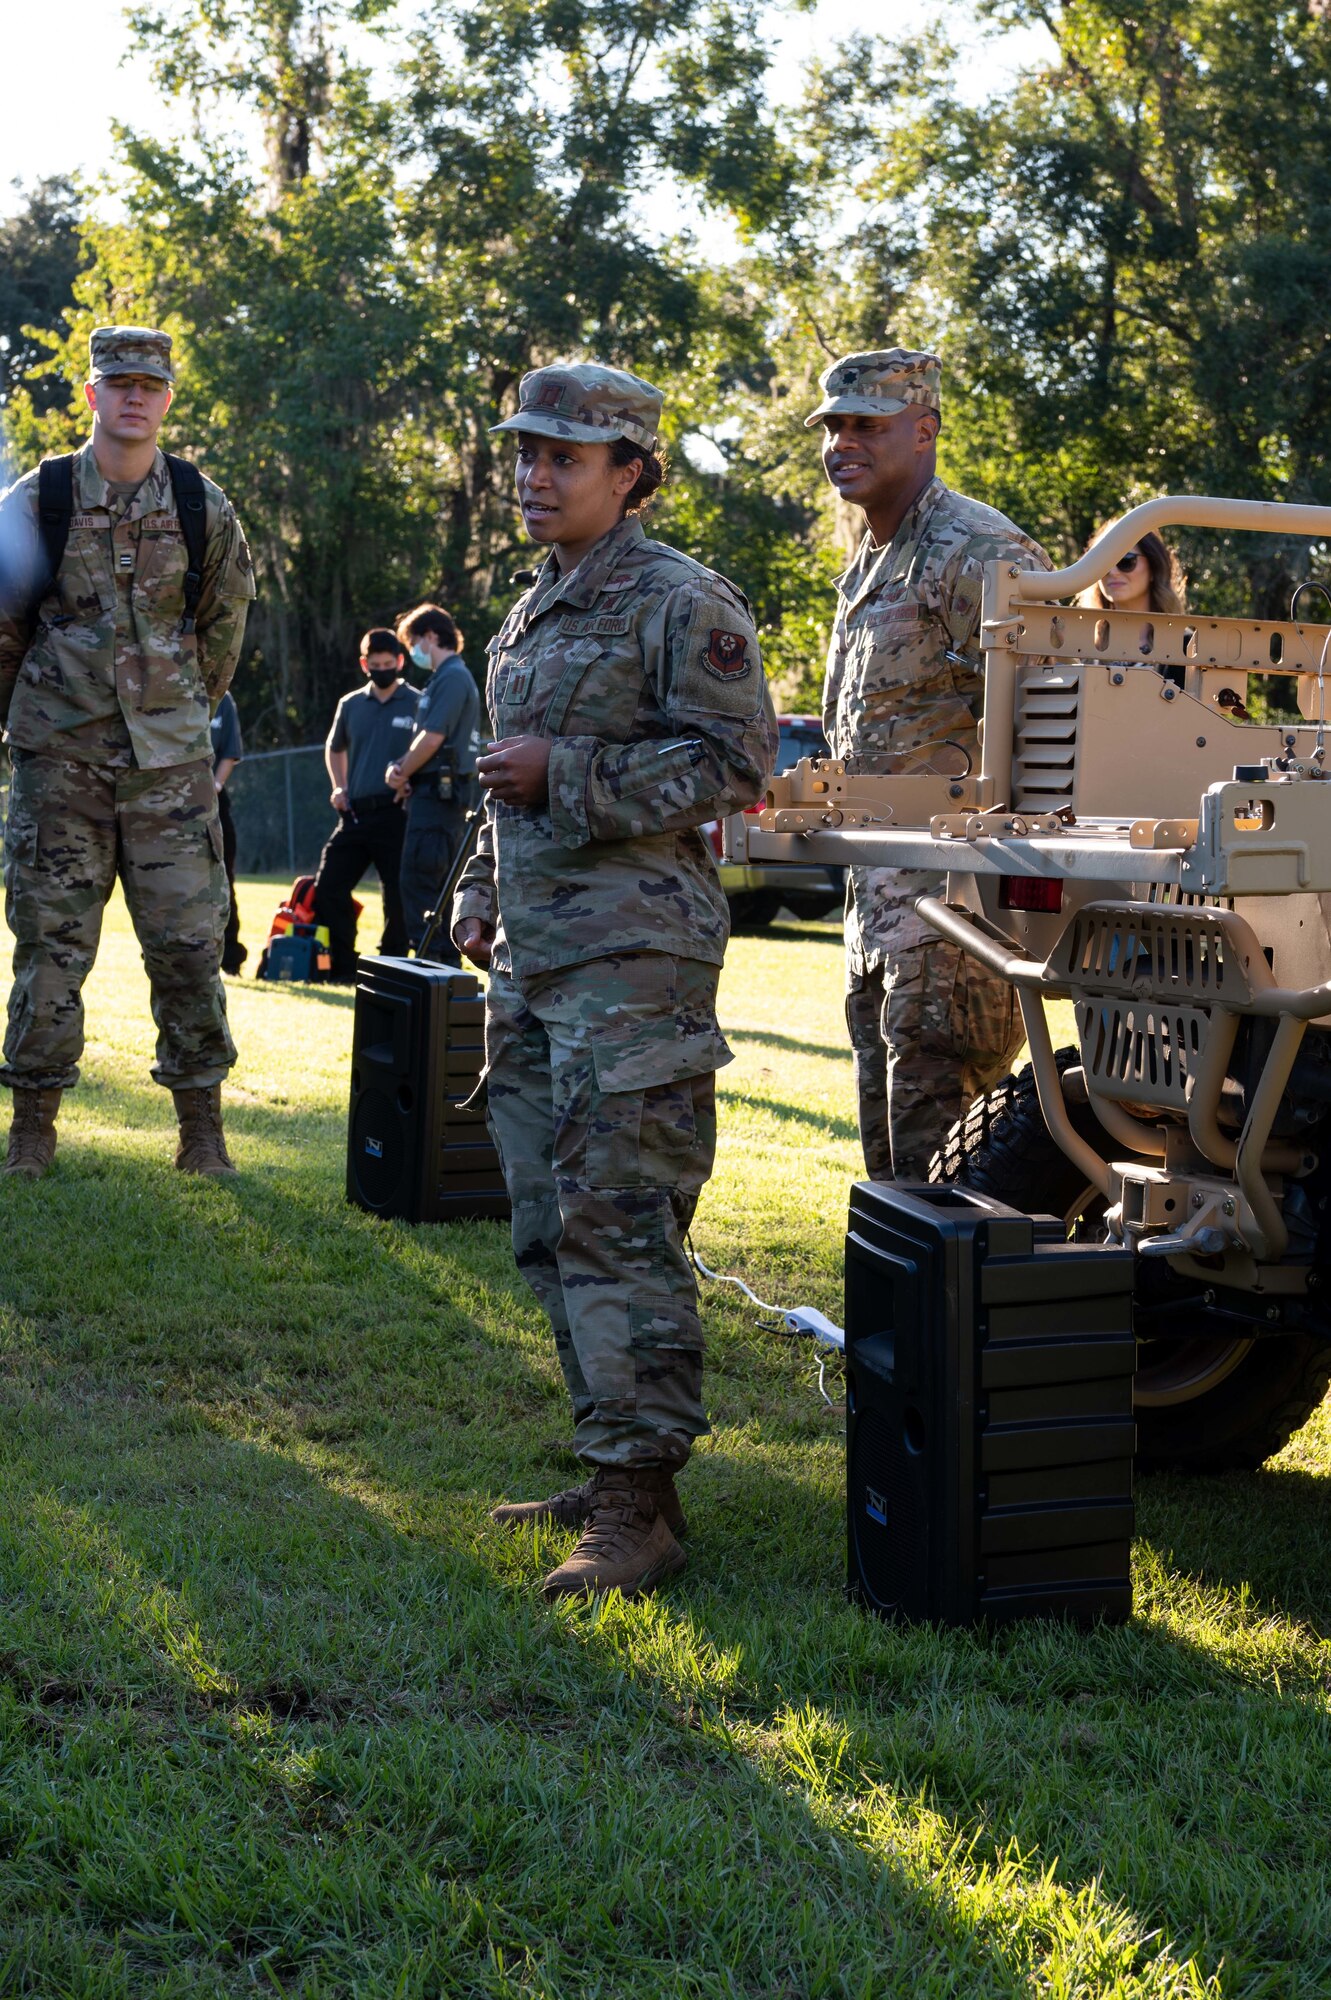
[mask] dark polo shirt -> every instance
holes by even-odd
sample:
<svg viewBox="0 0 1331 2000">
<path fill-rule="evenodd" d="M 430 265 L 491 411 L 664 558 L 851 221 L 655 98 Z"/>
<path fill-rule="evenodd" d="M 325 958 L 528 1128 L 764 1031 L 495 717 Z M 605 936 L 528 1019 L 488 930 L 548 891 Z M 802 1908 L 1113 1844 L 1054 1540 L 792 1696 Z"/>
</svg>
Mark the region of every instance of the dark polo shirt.
<svg viewBox="0 0 1331 2000">
<path fill-rule="evenodd" d="M 480 719 L 480 699 L 476 682 L 460 655 L 452 654 L 440 661 L 418 697 L 416 725 L 419 731 L 442 735 L 445 742 L 421 770 L 431 772 L 447 768 L 446 752 L 453 751 L 453 769 L 458 776 L 471 776 L 475 765 L 475 745 Z"/>
<path fill-rule="evenodd" d="M 347 792 L 352 800 L 367 800 L 377 795 L 388 801 L 393 796 L 383 777 L 388 764 L 401 758 L 409 747 L 416 728 L 417 695 L 401 680 L 388 700 L 380 700 L 369 683 L 340 699 L 327 741 L 329 750 L 348 752 Z"/>
</svg>

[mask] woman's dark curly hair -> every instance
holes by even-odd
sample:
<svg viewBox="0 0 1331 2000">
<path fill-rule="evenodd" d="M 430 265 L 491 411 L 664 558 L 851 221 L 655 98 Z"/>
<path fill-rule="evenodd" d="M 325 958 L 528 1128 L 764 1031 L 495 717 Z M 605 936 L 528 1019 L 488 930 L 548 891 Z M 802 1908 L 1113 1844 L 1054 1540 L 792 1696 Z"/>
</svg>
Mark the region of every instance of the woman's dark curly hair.
<svg viewBox="0 0 1331 2000">
<path fill-rule="evenodd" d="M 640 512 L 648 505 L 668 476 L 669 466 L 664 456 L 621 437 L 612 441 L 609 446 L 611 465 L 617 467 L 626 466 L 636 459 L 641 461 L 642 469 L 638 478 L 625 500 L 623 510 L 624 515 Z"/>
</svg>

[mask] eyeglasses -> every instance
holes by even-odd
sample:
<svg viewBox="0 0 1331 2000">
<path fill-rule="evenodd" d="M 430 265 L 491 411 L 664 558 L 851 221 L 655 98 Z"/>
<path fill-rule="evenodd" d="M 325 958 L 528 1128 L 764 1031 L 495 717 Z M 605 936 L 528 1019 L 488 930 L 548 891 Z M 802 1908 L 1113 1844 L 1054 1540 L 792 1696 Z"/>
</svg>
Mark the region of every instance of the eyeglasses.
<svg viewBox="0 0 1331 2000">
<path fill-rule="evenodd" d="M 1132 551 L 1122 557 L 1111 567 L 1125 575 L 1131 574 L 1143 559 L 1139 551 Z"/>
</svg>

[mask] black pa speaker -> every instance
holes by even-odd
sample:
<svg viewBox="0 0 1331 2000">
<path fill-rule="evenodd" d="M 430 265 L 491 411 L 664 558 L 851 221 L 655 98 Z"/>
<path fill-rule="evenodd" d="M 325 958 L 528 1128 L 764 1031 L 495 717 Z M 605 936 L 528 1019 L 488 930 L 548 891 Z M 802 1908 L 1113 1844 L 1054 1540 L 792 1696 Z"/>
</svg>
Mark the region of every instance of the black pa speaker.
<svg viewBox="0 0 1331 2000">
<path fill-rule="evenodd" d="M 377 1215 L 419 1222 L 509 1215 L 510 1209 L 499 1160 L 480 1108 L 463 1108 L 478 1083 L 484 1060 L 484 1001 L 475 974 L 428 962 L 390 957 L 362 957 L 357 973 L 348 1130 L 347 1199 Z"/>
<path fill-rule="evenodd" d="M 1131 1320 L 1132 1255 L 1125 1249 L 1068 1243 L 1054 1219 L 1034 1219 L 961 1187 L 866 1183 L 853 1188 L 846 1246 L 845 1347 L 847 1377 L 848 1571 L 850 1596 L 881 1614 L 957 1626 L 1045 1615 L 1120 1622 L 1131 1613 L 1131 1575 L 1134 1343 Z"/>
</svg>

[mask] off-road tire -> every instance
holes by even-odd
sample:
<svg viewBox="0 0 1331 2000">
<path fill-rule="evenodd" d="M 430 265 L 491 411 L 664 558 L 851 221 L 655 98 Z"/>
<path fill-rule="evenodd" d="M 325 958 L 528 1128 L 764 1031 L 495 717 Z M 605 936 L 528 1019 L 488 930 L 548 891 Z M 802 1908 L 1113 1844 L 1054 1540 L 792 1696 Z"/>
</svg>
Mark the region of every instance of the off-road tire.
<svg viewBox="0 0 1331 2000">
<path fill-rule="evenodd" d="M 1281 1449 L 1321 1404 L 1331 1380 L 1331 1341 L 1303 1332 L 1236 1339 L 1232 1322 L 1210 1333 L 1203 1310 L 1192 1308 L 1178 1342 L 1154 1341 L 1145 1346 L 1137 1383 L 1138 1466 L 1144 1470 L 1174 1469 L 1202 1473 L 1255 1468 Z M 1099 1197 L 1051 1138 L 1040 1111 L 1034 1077 L 1029 1069 L 1005 1079 L 970 1106 L 930 1163 L 930 1180 L 961 1183 L 1030 1214 L 1053 1214 L 1084 1235 L 1093 1234 Z M 1090 1110 L 1070 1105 L 1071 1122 L 1094 1144 L 1105 1137 Z M 1199 1387 L 1190 1394 L 1186 1366 L 1170 1356 L 1195 1358 Z M 1081 1060 L 1075 1048 L 1057 1052 L 1059 1073 Z"/>
</svg>

